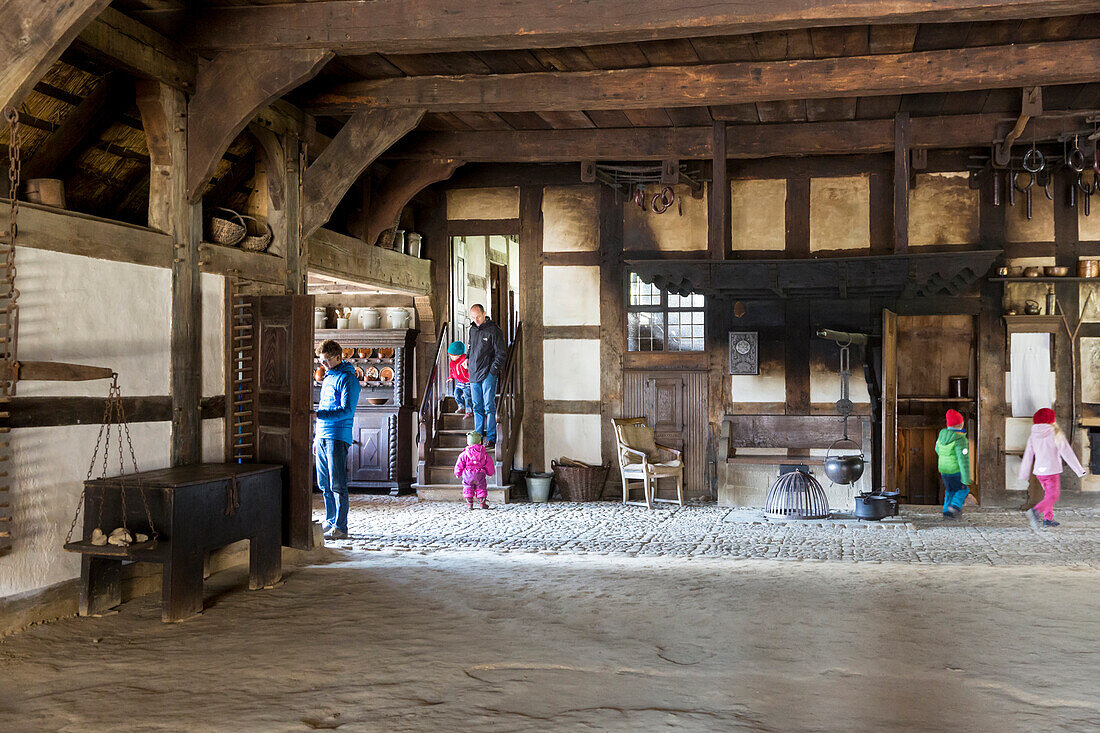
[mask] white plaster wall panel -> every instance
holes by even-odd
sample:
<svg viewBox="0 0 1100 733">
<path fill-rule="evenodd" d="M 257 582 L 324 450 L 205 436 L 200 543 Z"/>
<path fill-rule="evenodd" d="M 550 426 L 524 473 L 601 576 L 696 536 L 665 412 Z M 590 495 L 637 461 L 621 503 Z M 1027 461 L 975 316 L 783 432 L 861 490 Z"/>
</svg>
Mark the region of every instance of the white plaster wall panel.
<svg viewBox="0 0 1100 733">
<path fill-rule="evenodd" d="M 202 452 L 203 460 L 207 462 L 225 462 L 225 422 L 222 418 L 202 420 Z"/>
<path fill-rule="evenodd" d="M 469 236 L 464 238 L 464 252 L 466 275 L 466 301 L 465 305 L 467 309 L 475 304 L 481 304 L 489 308 L 488 287 L 489 264 L 488 259 L 488 239 L 484 236 Z"/>
<path fill-rule="evenodd" d="M 1078 205 L 1078 215 L 1079 241 L 1100 241 L 1100 212 L 1094 212 L 1090 211 L 1090 216 L 1085 217 L 1083 205 L 1079 200 Z"/>
<path fill-rule="evenodd" d="M 551 460 L 567 457 L 589 463 L 598 464 L 602 463 L 601 437 L 601 415 L 567 414 L 546 413 L 544 417 L 544 444 L 546 468 L 549 469 Z"/>
<path fill-rule="evenodd" d="M 19 357 L 24 360 L 58 361 L 110 367 L 118 372 L 123 395 L 168 395 L 169 391 L 171 279 L 168 270 L 19 247 L 17 255 L 20 294 Z M 104 381 L 76 382 L 27 382 L 20 384 L 19 393 L 25 396 L 105 396 L 109 385 Z"/>
<path fill-rule="evenodd" d="M 519 218 L 519 187 L 501 187 L 499 188 L 453 189 L 447 191 L 447 218 L 453 220 L 476 219 L 512 219 Z"/>
<path fill-rule="evenodd" d="M 544 399 L 551 400 L 599 400 L 601 396 L 600 389 L 601 372 L 600 365 L 600 341 L 596 339 L 546 339 L 543 343 L 543 383 Z"/>
<path fill-rule="evenodd" d="M 221 276 L 203 273 L 200 279 L 202 298 L 203 397 L 225 394 L 225 296 L 224 287 L 225 279 Z"/>
<path fill-rule="evenodd" d="M 1002 185 L 1002 200 L 1005 219 L 1005 237 L 1008 242 L 1054 242 L 1054 202 L 1047 199 L 1041 188 L 1037 186 L 1032 189 L 1032 219 L 1028 220 L 1026 214 L 1026 207 L 1023 193 L 1016 191 L 1016 206 L 1008 206 L 1008 195 Z M 1022 183 L 1026 182 L 1026 174 L 1020 178 Z M 1061 197 L 1055 196 L 1061 201 Z"/>
<path fill-rule="evenodd" d="M 751 179 L 747 180 L 733 180 L 731 184 L 732 249 L 736 251 L 784 250 L 786 245 L 785 219 L 787 194 L 787 181 L 783 179 Z"/>
<path fill-rule="evenodd" d="M 544 266 L 543 271 L 543 322 L 545 326 L 571 326 L 600 325 L 600 287 L 598 266 Z"/>
<path fill-rule="evenodd" d="M 11 497 L 13 520 L 13 551 L 0 560 L 0 597 L 26 592 L 58 583 L 78 576 L 80 572 L 80 556 L 63 551 L 62 546 L 77 505 L 99 429 L 96 425 L 20 429 L 11 433 L 13 452 L 12 466 L 13 482 Z M 170 422 L 131 425 L 131 433 L 139 470 L 164 468 L 170 464 Z M 108 470 L 111 475 L 117 473 L 117 456 L 114 470 Z"/>
<path fill-rule="evenodd" d="M 914 247 L 934 245 L 968 244 L 978 241 L 980 191 L 969 189 L 969 174 L 960 172 L 917 174 L 916 185 L 910 190 L 909 244 Z"/>
<path fill-rule="evenodd" d="M 1100 403 L 1100 338 L 1088 337 L 1081 337 L 1080 342 L 1080 368 L 1082 393 L 1081 398 L 1083 402 L 1092 404 Z"/>
<path fill-rule="evenodd" d="M 1100 279 L 1095 284 L 1089 283 L 1082 283 L 1079 287 L 1079 304 L 1084 305 L 1081 318 L 1082 321 L 1093 322 L 1100 321 Z M 1100 363 L 1096 366 L 1100 369 Z"/>
<path fill-rule="evenodd" d="M 841 398 L 841 382 L 839 373 L 834 370 L 826 370 L 823 365 L 811 364 L 810 379 L 810 397 L 811 403 L 833 403 Z M 861 369 L 857 368 L 852 369 L 849 382 L 850 399 L 856 404 L 869 404 L 870 399 L 865 378 Z"/>
<path fill-rule="evenodd" d="M 765 374 L 757 375 L 731 375 L 731 399 L 733 404 L 744 403 L 785 402 L 786 398 L 785 371 L 782 364 L 777 364 Z"/>
<path fill-rule="evenodd" d="M 520 287 L 521 276 L 520 267 L 520 249 L 521 245 L 516 238 L 511 238 L 509 243 L 508 260 L 508 271 L 509 287 L 518 294 Z"/>
<path fill-rule="evenodd" d="M 695 251 L 708 249 L 707 220 L 707 201 L 706 194 L 700 199 L 692 198 L 688 185 L 673 186 L 678 201 L 663 214 L 656 214 L 651 211 L 652 198 L 661 192 L 665 186 L 659 185 L 648 186 L 645 190 L 646 212 L 629 200 L 624 202 L 623 242 L 625 250 Z M 682 206 L 683 216 L 679 215 Z"/>
<path fill-rule="evenodd" d="M 870 234 L 869 199 L 870 195 L 869 178 L 865 176 L 848 176 L 850 177 L 812 178 L 810 184 L 810 251 L 851 250 L 867 249 L 870 245 Z"/>
<path fill-rule="evenodd" d="M 544 188 L 542 201 L 543 221 L 543 252 L 568 252 L 595 251 L 599 249 L 599 187 L 595 185 L 578 186 L 549 186 Z"/>
</svg>

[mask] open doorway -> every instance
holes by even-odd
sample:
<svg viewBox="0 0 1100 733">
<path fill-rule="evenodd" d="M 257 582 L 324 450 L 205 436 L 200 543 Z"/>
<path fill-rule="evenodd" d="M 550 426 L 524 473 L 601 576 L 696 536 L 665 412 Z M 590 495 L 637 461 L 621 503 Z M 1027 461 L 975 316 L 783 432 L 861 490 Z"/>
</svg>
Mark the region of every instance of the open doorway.
<svg viewBox="0 0 1100 733">
<path fill-rule="evenodd" d="M 518 250 L 518 236 L 492 234 L 451 236 L 451 331 L 454 339 L 466 342 L 470 325 L 469 308 L 475 304 L 483 304 L 490 318 L 500 326 L 507 340 L 511 342 L 518 324 L 517 300 Z"/>
</svg>

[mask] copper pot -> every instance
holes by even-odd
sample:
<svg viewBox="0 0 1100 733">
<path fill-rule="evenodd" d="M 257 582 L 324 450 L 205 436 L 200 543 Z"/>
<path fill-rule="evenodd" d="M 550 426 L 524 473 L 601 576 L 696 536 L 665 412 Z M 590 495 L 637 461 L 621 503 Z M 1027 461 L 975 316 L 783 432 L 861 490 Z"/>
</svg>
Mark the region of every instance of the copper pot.
<svg viewBox="0 0 1100 733">
<path fill-rule="evenodd" d="M 1100 260 L 1079 260 L 1077 267 L 1077 276 L 1084 278 L 1094 278 L 1100 276 Z"/>
<path fill-rule="evenodd" d="M 1023 277 L 1034 278 L 1040 277 L 1043 273 L 1043 267 L 1032 266 L 1034 267 L 1026 267 L 1023 271 Z"/>
</svg>

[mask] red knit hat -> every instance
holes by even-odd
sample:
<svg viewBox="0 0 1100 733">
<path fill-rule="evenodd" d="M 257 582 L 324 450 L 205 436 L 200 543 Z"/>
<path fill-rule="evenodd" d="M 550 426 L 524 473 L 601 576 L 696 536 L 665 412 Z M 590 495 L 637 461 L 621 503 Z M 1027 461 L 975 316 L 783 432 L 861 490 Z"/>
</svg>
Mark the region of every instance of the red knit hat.
<svg viewBox="0 0 1100 733">
<path fill-rule="evenodd" d="M 949 409 L 946 413 L 946 423 L 948 427 L 961 426 L 964 424 L 964 419 L 961 413 L 953 409 Z"/>
<path fill-rule="evenodd" d="M 1055 412 L 1050 408 L 1042 408 L 1034 413 L 1033 420 L 1034 424 L 1054 424 L 1056 417 Z"/>
</svg>

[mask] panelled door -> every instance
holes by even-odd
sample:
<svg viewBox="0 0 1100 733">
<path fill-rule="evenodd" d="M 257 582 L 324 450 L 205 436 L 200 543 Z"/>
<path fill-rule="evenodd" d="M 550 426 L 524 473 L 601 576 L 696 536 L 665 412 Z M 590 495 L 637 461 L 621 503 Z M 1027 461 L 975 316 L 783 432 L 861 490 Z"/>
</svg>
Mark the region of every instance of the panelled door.
<svg viewBox="0 0 1100 733">
<path fill-rule="evenodd" d="M 644 416 L 654 429 L 656 443 L 682 450 L 685 464 L 685 490 L 692 492 L 701 492 L 705 489 L 703 480 L 706 443 L 708 432 L 708 380 L 706 371 L 624 370 L 624 417 Z"/>
</svg>

